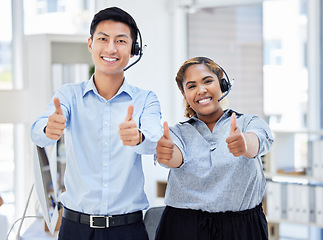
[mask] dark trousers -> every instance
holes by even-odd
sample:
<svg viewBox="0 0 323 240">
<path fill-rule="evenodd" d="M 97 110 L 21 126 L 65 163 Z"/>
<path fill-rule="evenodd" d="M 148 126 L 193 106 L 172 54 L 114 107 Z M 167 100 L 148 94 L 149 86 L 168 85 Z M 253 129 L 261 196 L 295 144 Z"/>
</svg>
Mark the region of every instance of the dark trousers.
<svg viewBox="0 0 323 240">
<path fill-rule="evenodd" d="M 263 212 L 261 204 L 253 209 L 238 212 L 210 213 L 197 210 L 184 209 L 180 209 L 167 206 L 164 211 L 156 233 L 156 240 L 268 240 L 268 228 L 266 218 Z"/>
<path fill-rule="evenodd" d="M 148 235 L 143 221 L 132 224 L 125 225 L 107 228 L 102 229 L 98 229 L 92 228 L 88 225 L 71 221 L 63 217 L 59 233 L 59 240 L 148 240 Z"/>
</svg>

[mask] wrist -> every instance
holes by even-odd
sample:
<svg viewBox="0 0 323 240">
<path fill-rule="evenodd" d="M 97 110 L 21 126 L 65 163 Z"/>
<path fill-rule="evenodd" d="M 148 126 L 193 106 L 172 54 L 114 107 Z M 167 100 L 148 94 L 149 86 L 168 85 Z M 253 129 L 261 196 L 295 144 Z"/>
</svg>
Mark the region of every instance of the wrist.
<svg viewBox="0 0 323 240">
<path fill-rule="evenodd" d="M 139 141 L 137 145 L 141 144 L 144 140 L 145 138 L 145 137 L 141 131 L 139 130 L 138 129 L 139 135 Z"/>
</svg>

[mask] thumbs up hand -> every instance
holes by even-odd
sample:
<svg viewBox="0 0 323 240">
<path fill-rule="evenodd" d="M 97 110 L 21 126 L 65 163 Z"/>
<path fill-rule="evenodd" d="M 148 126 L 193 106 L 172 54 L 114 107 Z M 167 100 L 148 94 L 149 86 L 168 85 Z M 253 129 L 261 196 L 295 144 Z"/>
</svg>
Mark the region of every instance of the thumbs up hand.
<svg viewBox="0 0 323 240">
<path fill-rule="evenodd" d="M 164 134 L 160 139 L 157 144 L 156 150 L 157 156 L 157 161 L 169 167 L 175 168 L 180 166 L 183 162 L 183 158 L 181 153 L 177 146 L 173 142 L 167 122 L 164 122 L 163 129 L 164 127 Z"/>
<path fill-rule="evenodd" d="M 51 115 L 49 116 L 45 130 L 46 136 L 51 139 L 55 140 L 59 140 L 65 128 L 65 124 L 66 120 L 65 116 L 63 115 L 63 111 L 61 107 L 60 100 L 57 98 L 54 99 L 55 112 Z"/>
<path fill-rule="evenodd" d="M 140 143 L 140 133 L 137 126 L 136 122 L 133 120 L 132 116 L 134 111 L 134 107 L 133 105 L 129 105 L 127 115 L 125 121 L 119 125 L 119 132 L 118 132 L 122 141 L 123 145 L 130 146 L 134 146 Z"/>
<path fill-rule="evenodd" d="M 237 127 L 236 122 L 236 113 L 232 113 L 230 121 L 231 125 L 229 138 L 228 136 L 226 139 L 227 145 L 230 152 L 231 153 L 236 157 L 238 157 L 246 154 L 247 152 L 247 143 L 245 137 L 245 136 L 240 129 L 240 128 Z"/>
<path fill-rule="evenodd" d="M 174 144 L 170 134 L 169 126 L 168 126 L 167 122 L 164 122 L 163 128 L 164 130 L 164 134 L 160 139 L 157 144 L 156 150 L 157 154 L 157 161 L 165 165 L 168 165 L 168 162 L 173 158 L 173 154 Z"/>
</svg>

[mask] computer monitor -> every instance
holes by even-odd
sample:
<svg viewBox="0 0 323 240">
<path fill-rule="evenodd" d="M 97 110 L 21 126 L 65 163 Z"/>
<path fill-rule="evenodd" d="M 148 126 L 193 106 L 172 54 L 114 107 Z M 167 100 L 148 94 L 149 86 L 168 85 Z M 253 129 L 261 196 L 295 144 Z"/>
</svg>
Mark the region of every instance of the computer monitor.
<svg viewBox="0 0 323 240">
<path fill-rule="evenodd" d="M 40 203 L 40 204 L 49 232 L 53 234 L 58 220 L 59 214 L 58 194 L 59 190 L 58 188 L 57 173 L 57 151 L 56 146 L 57 145 L 49 147 L 43 148 L 35 145 L 34 158 L 34 166 L 35 186 Z"/>
</svg>

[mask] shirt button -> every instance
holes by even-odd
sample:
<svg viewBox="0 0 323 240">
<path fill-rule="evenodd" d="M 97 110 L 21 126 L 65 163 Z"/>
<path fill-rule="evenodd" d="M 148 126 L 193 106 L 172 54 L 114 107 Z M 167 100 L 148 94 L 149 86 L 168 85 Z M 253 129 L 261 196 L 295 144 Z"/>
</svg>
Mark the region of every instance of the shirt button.
<svg viewBox="0 0 323 240">
<path fill-rule="evenodd" d="M 105 142 L 106 147 L 108 144 L 108 142 Z"/>
<path fill-rule="evenodd" d="M 108 122 L 106 121 L 103 123 L 106 125 L 108 125 Z"/>
<path fill-rule="evenodd" d="M 109 102 L 107 102 L 106 105 L 109 106 Z"/>
<path fill-rule="evenodd" d="M 104 184 L 104 187 L 107 187 L 107 184 Z"/>
<path fill-rule="evenodd" d="M 106 163 L 104 163 L 104 167 L 107 167 L 109 165 Z"/>
<path fill-rule="evenodd" d="M 105 202 L 103 202 L 103 206 L 106 206 L 108 204 Z"/>
</svg>

